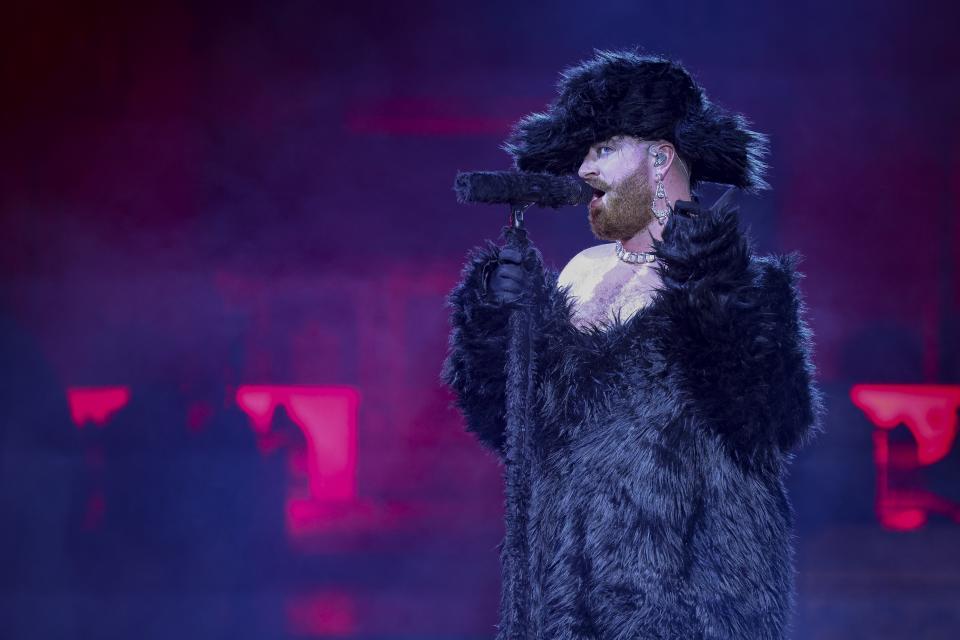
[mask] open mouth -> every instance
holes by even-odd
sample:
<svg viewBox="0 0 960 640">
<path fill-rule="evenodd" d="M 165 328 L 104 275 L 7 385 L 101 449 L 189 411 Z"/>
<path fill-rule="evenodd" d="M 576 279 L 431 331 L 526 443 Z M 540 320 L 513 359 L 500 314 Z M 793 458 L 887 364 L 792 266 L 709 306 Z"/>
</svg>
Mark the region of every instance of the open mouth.
<svg viewBox="0 0 960 640">
<path fill-rule="evenodd" d="M 605 193 L 605 191 L 595 188 L 593 190 L 593 197 L 589 203 L 589 207 L 592 208 L 601 200 Z"/>
</svg>

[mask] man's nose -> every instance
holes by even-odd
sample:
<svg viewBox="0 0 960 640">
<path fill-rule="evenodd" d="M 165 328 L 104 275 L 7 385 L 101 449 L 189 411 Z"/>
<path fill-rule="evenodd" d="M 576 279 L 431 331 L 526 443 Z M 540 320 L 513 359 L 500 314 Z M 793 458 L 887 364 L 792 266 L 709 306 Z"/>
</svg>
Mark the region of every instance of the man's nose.
<svg viewBox="0 0 960 640">
<path fill-rule="evenodd" d="M 581 179 L 585 179 L 596 176 L 595 166 L 588 153 L 588 156 L 584 158 L 578 170 L 578 174 Z"/>
</svg>

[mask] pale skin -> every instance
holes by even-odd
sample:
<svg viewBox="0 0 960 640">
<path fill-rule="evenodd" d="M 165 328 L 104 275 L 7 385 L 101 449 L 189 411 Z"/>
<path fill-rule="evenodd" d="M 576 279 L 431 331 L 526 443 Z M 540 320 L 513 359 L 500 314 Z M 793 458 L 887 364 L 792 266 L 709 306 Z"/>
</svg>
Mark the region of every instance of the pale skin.
<svg viewBox="0 0 960 640">
<path fill-rule="evenodd" d="M 651 252 L 653 239 L 661 239 L 663 227 L 650 210 L 658 174 L 662 177 L 666 198 L 672 208 L 677 200 L 690 200 L 689 174 L 672 144 L 662 140 L 643 140 L 630 136 L 616 136 L 591 146 L 578 171 L 579 177 L 604 192 L 602 197 L 595 197 L 588 208 L 588 220 L 595 236 L 601 240 L 621 240 L 626 251 Z M 619 312 L 621 321 L 625 321 L 649 303 L 653 291 L 659 284 L 659 276 L 648 264 L 629 264 L 617 258 L 614 242 L 589 247 L 574 257 L 559 274 L 558 287 L 570 286 L 569 294 L 575 299 L 573 323 L 580 327 L 610 323 Z M 665 156 L 661 166 L 654 166 L 657 152 Z M 665 208 L 664 200 L 658 200 L 657 210 Z"/>
</svg>

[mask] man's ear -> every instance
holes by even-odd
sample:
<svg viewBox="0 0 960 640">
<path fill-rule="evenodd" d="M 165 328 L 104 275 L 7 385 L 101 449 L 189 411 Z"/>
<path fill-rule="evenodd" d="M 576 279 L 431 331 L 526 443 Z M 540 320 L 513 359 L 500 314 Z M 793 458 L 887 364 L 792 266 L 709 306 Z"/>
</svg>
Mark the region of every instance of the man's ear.
<svg viewBox="0 0 960 640">
<path fill-rule="evenodd" d="M 689 183 L 690 177 L 690 171 L 686 162 L 681 159 L 672 143 L 664 140 L 653 142 L 649 147 L 651 175 L 654 179 L 658 171 L 662 176 L 666 176 L 669 169 L 672 168 Z M 657 166 L 658 156 L 662 156 L 662 160 L 659 166 Z"/>
<path fill-rule="evenodd" d="M 677 158 L 677 153 L 673 144 L 668 141 L 658 141 L 650 145 L 649 151 L 654 172 L 660 172 L 664 176 Z"/>
</svg>

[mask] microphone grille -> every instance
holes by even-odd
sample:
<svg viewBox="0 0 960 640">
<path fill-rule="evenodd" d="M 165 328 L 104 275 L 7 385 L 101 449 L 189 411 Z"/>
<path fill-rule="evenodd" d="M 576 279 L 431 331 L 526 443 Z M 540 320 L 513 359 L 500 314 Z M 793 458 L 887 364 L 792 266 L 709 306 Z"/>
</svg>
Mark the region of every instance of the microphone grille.
<svg viewBox="0 0 960 640">
<path fill-rule="evenodd" d="M 592 197 L 593 191 L 590 186 L 575 176 L 559 176 L 541 173 L 510 171 L 476 171 L 472 172 L 458 172 L 454 184 L 454 190 L 459 203 L 508 203 L 515 204 L 534 203 L 542 207 L 556 208 L 588 203 Z"/>
</svg>

